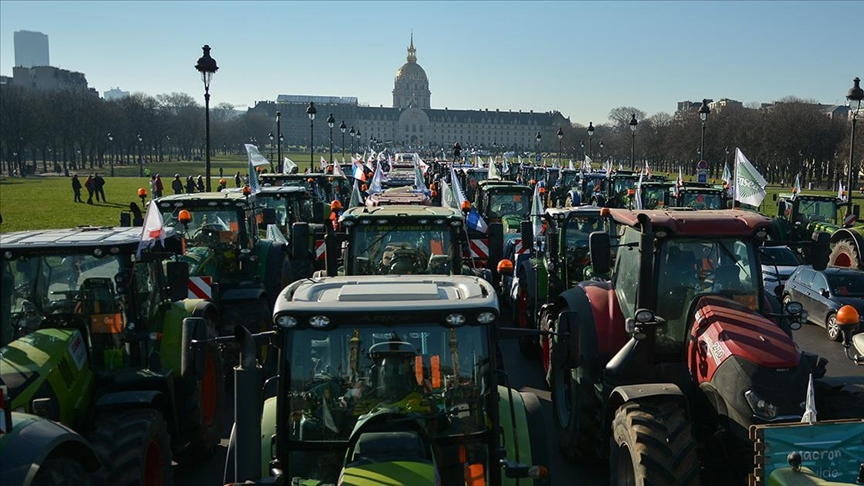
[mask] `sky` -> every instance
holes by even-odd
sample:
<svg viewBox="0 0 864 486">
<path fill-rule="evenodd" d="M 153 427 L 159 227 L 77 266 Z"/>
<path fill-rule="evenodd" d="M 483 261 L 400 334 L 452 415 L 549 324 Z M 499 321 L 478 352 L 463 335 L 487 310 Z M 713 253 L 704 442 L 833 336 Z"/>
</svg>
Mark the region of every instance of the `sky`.
<svg viewBox="0 0 864 486">
<path fill-rule="evenodd" d="M 203 84 L 194 67 L 206 43 L 220 67 L 210 86 L 211 104 L 230 103 L 241 109 L 283 94 L 356 97 L 369 106 L 392 106 L 393 79 L 397 70 L 406 60 L 409 38 L 413 32 L 418 61 L 429 77 L 432 108 L 559 111 L 575 124 L 608 123 L 610 109 L 633 106 L 649 115 L 674 112 L 678 101 L 727 98 L 747 103 L 773 102 L 790 96 L 827 104 L 842 104 L 855 76 L 864 78 L 864 1 L 608 1 L 487 1 L 383 2 L 350 1 L 256 2 L 214 1 L 0 1 L 0 74 L 11 76 L 14 63 L 13 32 L 23 29 L 48 34 L 51 65 L 85 73 L 90 86 L 101 92 L 114 88 L 153 95 L 183 91 L 203 103 Z"/>
</svg>

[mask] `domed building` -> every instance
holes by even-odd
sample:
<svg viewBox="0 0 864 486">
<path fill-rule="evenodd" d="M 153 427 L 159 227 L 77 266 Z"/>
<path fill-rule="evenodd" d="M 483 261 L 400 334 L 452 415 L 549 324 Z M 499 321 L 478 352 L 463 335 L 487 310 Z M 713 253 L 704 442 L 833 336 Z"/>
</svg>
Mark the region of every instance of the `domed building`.
<svg viewBox="0 0 864 486">
<path fill-rule="evenodd" d="M 430 103 L 430 99 L 431 93 L 429 87 L 429 82 L 425 70 L 417 63 L 416 50 L 413 44 L 413 32 L 408 49 L 407 62 L 397 70 L 394 82 L 393 97 L 393 108 L 398 108 L 400 109 L 412 107 L 427 109 L 431 108 Z"/>
<path fill-rule="evenodd" d="M 309 143 L 310 129 L 306 109 L 310 101 L 315 103 L 318 115 L 315 125 L 314 144 L 322 148 L 330 142 L 325 120 L 332 113 L 337 128 L 344 120 L 347 134 L 340 133 L 338 127 L 333 134 L 334 154 L 341 152 L 344 139 L 346 153 L 355 152 L 362 153 L 374 142 L 376 151 L 386 147 L 396 150 L 429 151 L 436 153 L 448 153 L 457 140 L 465 149 L 480 148 L 495 152 L 526 150 L 533 151 L 536 147 L 536 134 L 542 133 L 542 144 L 540 148 L 545 150 L 557 147 L 556 130 L 570 125 L 570 120 L 557 111 L 538 112 L 489 109 L 478 110 L 432 109 L 430 103 L 431 93 L 426 72 L 418 63 L 412 35 L 409 42 L 407 61 L 396 72 L 392 92 L 393 100 L 392 107 L 370 106 L 352 97 L 295 95 L 278 95 L 276 102 L 259 102 L 251 111 L 273 117 L 278 110 L 281 114 L 281 128 L 287 145 L 305 146 Z M 359 132 L 361 137 L 350 136 Z"/>
</svg>

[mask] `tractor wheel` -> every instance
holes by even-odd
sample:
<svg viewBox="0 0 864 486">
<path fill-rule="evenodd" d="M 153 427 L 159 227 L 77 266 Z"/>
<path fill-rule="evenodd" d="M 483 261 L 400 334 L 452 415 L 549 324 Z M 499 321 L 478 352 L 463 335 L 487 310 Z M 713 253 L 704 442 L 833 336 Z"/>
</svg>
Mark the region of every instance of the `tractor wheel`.
<svg viewBox="0 0 864 486">
<path fill-rule="evenodd" d="M 565 207 L 572 207 L 573 205 L 573 201 L 572 197 L 568 195 L 565 200 L 564 208 Z"/>
<path fill-rule="evenodd" d="M 180 378 L 175 382 L 177 391 L 177 406 L 179 414 L 180 430 L 183 440 L 189 442 L 189 447 L 174 459 L 179 463 L 192 463 L 205 460 L 213 455 L 220 441 L 225 409 L 225 376 L 222 355 L 217 345 L 211 345 L 206 348 L 205 366 L 202 380 Z"/>
<path fill-rule="evenodd" d="M 94 484 L 92 478 L 86 471 L 80 462 L 67 457 L 58 456 L 49 458 L 40 465 L 35 477 L 30 484 L 33 486 L 69 486 L 84 485 L 86 486 Z"/>
<path fill-rule="evenodd" d="M 842 333 L 837 323 L 836 314 L 832 312 L 826 319 L 826 329 L 827 335 L 830 340 L 840 342 L 843 338 Z"/>
<path fill-rule="evenodd" d="M 515 320 L 518 327 L 522 329 L 534 329 L 533 323 L 529 318 L 529 312 L 532 312 L 532 307 L 529 303 L 529 297 L 527 287 L 521 283 L 524 280 L 520 278 L 520 283 L 518 291 L 516 305 L 514 310 L 515 314 Z M 520 352 L 524 357 L 532 359 L 537 358 L 538 354 L 538 343 L 535 337 L 527 336 L 522 336 L 518 338 Z"/>
<path fill-rule="evenodd" d="M 829 265 L 832 266 L 854 268 L 864 268 L 862 265 L 864 261 L 853 243 L 848 240 L 841 240 L 834 243 L 829 259 Z"/>
<path fill-rule="evenodd" d="M 562 359 L 557 356 L 553 345 L 551 357 L 552 361 L 550 371 L 551 396 L 553 404 L 553 414 L 556 427 L 556 438 L 560 453 L 570 462 L 587 462 L 597 459 L 596 442 L 599 438 L 598 422 L 599 416 L 596 411 L 597 405 L 592 386 L 586 383 L 580 384 L 575 379 L 576 370 L 564 366 Z"/>
<path fill-rule="evenodd" d="M 610 484 L 623 485 L 699 485 L 700 468 L 696 452 L 697 446 L 691 423 L 686 417 L 680 402 L 667 400 L 654 400 L 639 402 L 628 402 L 618 407 L 612 426 L 612 436 L 610 440 Z"/>
<path fill-rule="evenodd" d="M 164 486 L 172 483 L 172 464 L 171 441 L 165 422 L 160 412 L 150 409 L 139 409 L 108 415 L 98 420 L 90 439 L 92 445 L 103 466 L 99 473 L 102 484 L 116 485 Z"/>
<path fill-rule="evenodd" d="M 533 393 L 520 392 L 525 409 L 528 429 L 529 441 L 531 448 L 531 465 L 542 465 L 549 469 L 551 465 L 550 461 L 551 457 L 548 446 L 546 434 L 543 432 L 547 429 L 542 406 L 537 396 Z M 552 484 L 551 472 L 544 482 L 535 482 L 535 484 Z"/>
</svg>

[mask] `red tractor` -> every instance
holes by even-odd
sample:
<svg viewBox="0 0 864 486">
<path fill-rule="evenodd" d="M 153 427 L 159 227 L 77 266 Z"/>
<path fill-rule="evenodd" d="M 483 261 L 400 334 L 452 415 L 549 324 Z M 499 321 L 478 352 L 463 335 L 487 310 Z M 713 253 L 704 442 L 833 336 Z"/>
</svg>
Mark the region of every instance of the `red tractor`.
<svg viewBox="0 0 864 486">
<path fill-rule="evenodd" d="M 827 361 L 800 351 L 790 336 L 807 318 L 800 304 L 792 301 L 782 307 L 775 297 L 764 292 L 757 248 L 766 237 L 772 219 L 753 212 L 673 210 L 635 211 L 611 208 L 610 215 L 620 229 L 614 268 L 610 268 L 611 252 L 610 236 L 603 232 L 592 233 L 589 245 L 595 273 L 611 272 L 611 281 L 586 281 L 560 294 L 541 311 L 540 325 L 550 338 L 550 380 L 559 448 L 569 460 L 609 458 L 612 484 L 655 484 L 686 485 L 723 477 L 721 484 L 743 481 L 752 467 L 752 448 L 747 429 L 754 424 L 800 421 L 810 375 L 817 379 L 816 394 L 820 418 L 842 418 L 844 405 L 863 407 L 839 399 L 854 400 L 854 396 L 821 383 Z M 828 257 L 828 234 L 820 234 L 814 250 L 823 269 Z M 852 417 L 864 408 L 852 409 Z"/>
</svg>

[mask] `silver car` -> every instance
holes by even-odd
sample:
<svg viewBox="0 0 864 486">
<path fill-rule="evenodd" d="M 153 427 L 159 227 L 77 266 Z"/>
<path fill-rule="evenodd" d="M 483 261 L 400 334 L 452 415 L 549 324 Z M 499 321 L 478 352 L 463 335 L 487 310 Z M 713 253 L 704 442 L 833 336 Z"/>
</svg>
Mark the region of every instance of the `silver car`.
<svg viewBox="0 0 864 486">
<path fill-rule="evenodd" d="M 759 254 L 763 278 L 763 285 L 767 294 L 781 296 L 777 292 L 778 285 L 785 284 L 787 280 L 801 263 L 799 257 L 792 249 L 787 246 L 764 246 L 759 249 Z"/>
<path fill-rule="evenodd" d="M 809 316 L 809 321 L 826 328 L 829 339 L 837 341 L 842 340 L 842 334 L 836 322 L 837 311 L 844 305 L 851 305 L 856 308 L 860 316 L 864 316 L 864 272 L 856 269 L 841 267 L 829 267 L 822 271 L 816 271 L 810 266 L 801 265 L 788 279 L 783 295 L 783 302 L 798 301 L 803 305 Z M 859 330 L 864 329 L 864 325 L 859 321 Z"/>
</svg>

